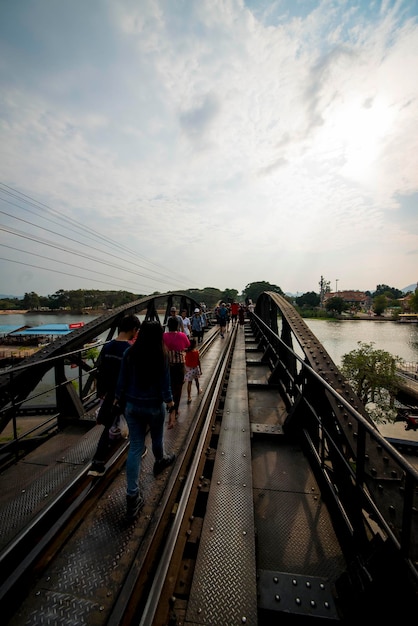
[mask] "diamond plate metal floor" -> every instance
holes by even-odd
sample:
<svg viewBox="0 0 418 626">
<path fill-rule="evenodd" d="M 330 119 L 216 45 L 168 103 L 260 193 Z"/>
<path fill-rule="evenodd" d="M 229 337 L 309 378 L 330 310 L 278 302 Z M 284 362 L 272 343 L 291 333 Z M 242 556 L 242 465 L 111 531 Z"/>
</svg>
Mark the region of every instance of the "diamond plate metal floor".
<svg viewBox="0 0 418 626">
<path fill-rule="evenodd" d="M 220 437 L 201 540 L 185 622 L 186 626 L 273 623 L 285 616 L 297 619 L 315 618 L 339 621 L 333 593 L 333 583 L 347 568 L 327 510 L 308 462 L 300 448 L 285 437 L 281 428 L 287 414 L 285 406 L 278 397 L 277 391 L 266 386 L 268 367 L 257 362 L 257 351 L 250 337 L 250 358 L 245 362 L 245 336 L 243 332 L 238 336 L 226 399 Z"/>
<path fill-rule="evenodd" d="M 220 626 L 245 623 L 257 624 L 255 541 L 251 471 L 251 459 L 250 430 L 246 381 L 244 332 L 239 332 L 230 372 L 230 381 L 225 401 L 221 430 L 207 507 L 186 618 L 185 624 Z"/>
</svg>

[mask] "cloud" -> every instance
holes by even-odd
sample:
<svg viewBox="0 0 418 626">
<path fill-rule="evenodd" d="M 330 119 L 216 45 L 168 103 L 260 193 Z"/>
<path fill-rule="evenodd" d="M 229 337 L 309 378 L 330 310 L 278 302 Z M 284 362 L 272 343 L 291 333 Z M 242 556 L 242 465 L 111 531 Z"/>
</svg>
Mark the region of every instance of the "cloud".
<svg viewBox="0 0 418 626">
<path fill-rule="evenodd" d="M 418 177 L 415 161 L 418 145 L 418 88 L 415 78 L 418 50 L 417 13 L 409 2 L 363 3 L 359 1 L 286 2 L 225 0 L 174 3 L 164 0 L 59 3 L 53 6 L 45 0 L 29 5 L 6 0 L 0 10 L 0 60 L 1 94 L 0 98 L 1 182 L 71 218 L 88 232 L 120 245 L 121 265 L 129 269 L 133 251 L 149 269 L 158 266 L 164 276 L 150 272 L 145 283 L 149 291 L 207 285 L 240 289 L 253 280 L 266 280 L 291 292 L 316 291 L 321 274 L 330 281 L 337 272 L 341 289 L 372 289 L 380 282 L 400 287 L 413 282 L 418 244 L 416 212 Z M 83 282 L 58 274 L 29 270 L 32 275 L 25 288 L 42 294 L 47 290 L 93 286 L 94 272 Z M 14 265 L 2 260 L 8 280 L 17 281 Z M 125 289 L 129 273 L 115 269 L 116 281 Z M 0 192 L 0 208 L 10 213 L 10 198 Z M 73 256 L 87 244 L 81 237 Z M 35 232 L 37 216 L 26 232 Z M 10 283 L 0 286 L 0 291 L 10 292 Z M 2 216 L 12 228 L 14 218 Z M 18 248 L 19 237 L 9 235 Z M 17 218 L 23 209 L 13 206 Z"/>
</svg>

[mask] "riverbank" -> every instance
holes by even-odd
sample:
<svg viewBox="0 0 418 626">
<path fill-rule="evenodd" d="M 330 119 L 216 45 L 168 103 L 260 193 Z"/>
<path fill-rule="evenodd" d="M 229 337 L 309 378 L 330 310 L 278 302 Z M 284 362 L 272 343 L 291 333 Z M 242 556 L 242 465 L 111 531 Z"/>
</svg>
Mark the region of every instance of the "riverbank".
<svg viewBox="0 0 418 626">
<path fill-rule="evenodd" d="M 8 345 L 0 344 L 0 366 L 3 367 L 16 361 L 20 361 L 26 357 L 31 356 L 39 350 L 39 346 L 26 346 Z"/>
</svg>

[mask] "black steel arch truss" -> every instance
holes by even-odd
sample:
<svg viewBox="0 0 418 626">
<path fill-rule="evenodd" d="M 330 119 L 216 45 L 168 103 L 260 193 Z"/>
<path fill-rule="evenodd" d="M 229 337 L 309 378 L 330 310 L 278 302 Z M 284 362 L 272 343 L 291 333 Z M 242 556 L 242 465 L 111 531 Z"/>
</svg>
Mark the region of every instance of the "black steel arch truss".
<svg viewBox="0 0 418 626">
<path fill-rule="evenodd" d="M 263 354 L 271 369 L 269 384 L 278 385 L 288 408 L 288 416 L 283 426 L 285 433 L 299 438 L 309 458 L 335 520 L 339 520 L 337 529 L 349 560 L 355 561 L 351 575 L 358 578 L 360 584 L 371 584 L 363 578 L 370 574 L 370 579 L 380 580 L 379 561 L 391 560 L 400 580 L 396 581 L 398 593 L 404 595 L 418 590 L 418 521 L 416 513 L 418 501 L 418 472 L 380 433 L 368 414 L 366 409 L 330 356 L 291 304 L 282 296 L 273 292 L 264 292 L 257 300 L 255 312 L 250 315 L 252 328 Z M 381 579 L 378 584 L 388 584 Z"/>
<path fill-rule="evenodd" d="M 89 397 L 95 378 L 93 371 L 82 387 L 82 393 L 77 395 L 71 382 L 66 380 L 63 355 L 66 361 L 77 365 L 86 372 L 92 369 L 83 358 L 83 348 L 107 331 L 105 342 L 109 340 L 116 334 L 121 318 L 129 314 L 142 314 L 146 320 L 158 320 L 165 326 L 172 305 L 179 310 L 185 309 L 189 312 L 201 305 L 195 300 L 182 292 L 168 292 L 161 294 L 154 294 L 126 304 L 109 311 L 67 335 L 57 339 L 24 360 L 24 364 L 6 370 L 0 373 L 0 433 L 16 413 L 16 408 L 31 394 L 48 371 L 54 370 L 57 390 L 57 412 L 74 417 L 81 417 L 84 413 L 83 400 Z"/>
</svg>

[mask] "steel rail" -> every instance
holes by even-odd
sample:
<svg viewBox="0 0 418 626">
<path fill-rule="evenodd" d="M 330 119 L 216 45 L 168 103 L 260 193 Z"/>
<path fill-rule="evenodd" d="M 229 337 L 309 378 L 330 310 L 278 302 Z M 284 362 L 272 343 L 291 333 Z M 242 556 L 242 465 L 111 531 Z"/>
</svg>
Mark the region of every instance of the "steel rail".
<svg viewBox="0 0 418 626">
<path fill-rule="evenodd" d="M 198 470 L 209 430 L 215 418 L 219 395 L 224 385 L 226 371 L 235 343 L 237 326 L 229 335 L 224 354 L 212 376 L 206 392 L 209 399 L 209 405 L 202 416 L 204 420 L 202 425 L 193 460 L 188 472 L 185 484 L 177 507 L 175 519 L 171 527 L 154 579 L 152 586 L 149 592 L 147 601 L 139 623 L 140 626 L 147 626 L 154 623 L 154 619 L 159 603 L 163 587 L 179 534 L 180 529 L 184 523 L 184 517 Z M 198 418 L 197 423 L 201 422 Z"/>
<path fill-rule="evenodd" d="M 104 492 L 111 486 L 111 482 L 125 462 L 129 444 L 129 440 L 122 443 L 107 464 L 106 480 L 88 477 L 89 462 L 82 468 L 67 486 L 7 545 L 0 555 L 0 561 L 2 576 L 0 590 L 0 609 L 4 617 L 11 615 L 21 601 L 23 591 L 31 582 L 32 575 L 36 570 L 36 575 L 40 576 L 43 570 L 50 562 L 55 549 L 59 549 L 63 541 L 67 541 L 79 527 L 87 513 L 91 511 Z M 218 335 L 212 332 L 204 341 L 200 348 L 202 359 L 216 340 Z M 202 395 L 199 412 L 211 395 L 209 386 Z M 170 479 L 167 491 L 172 490 L 178 481 Z M 157 536 L 165 536 L 165 532 L 159 532 Z M 123 597 L 125 587 L 120 588 Z M 126 610 L 126 606 L 122 611 L 122 615 Z"/>
<path fill-rule="evenodd" d="M 112 612 L 107 622 L 107 626 L 130 626 L 137 621 L 144 610 L 148 595 L 155 595 L 152 590 L 154 585 L 162 585 L 156 573 L 156 569 L 161 561 L 161 552 L 164 548 L 165 543 L 161 545 L 161 536 L 169 532 L 172 524 L 176 521 L 178 508 L 188 477 L 191 467 L 199 456 L 195 451 L 201 440 L 202 423 L 205 423 L 207 413 L 222 386 L 217 377 L 224 361 L 224 356 L 221 356 L 204 392 L 183 445 L 183 451 L 170 474 L 165 495 L 160 503 L 160 509 L 159 516 L 165 526 L 164 534 L 160 529 L 161 524 L 158 523 L 151 534 L 141 542 L 133 559 L 131 568 L 120 590 Z M 205 353 L 216 340 L 218 336 L 215 331 L 208 339 L 205 346 Z M 224 353 L 229 345 L 227 340 L 224 345 Z"/>
</svg>

